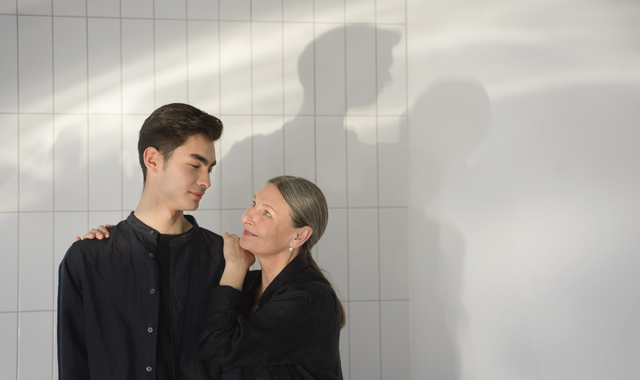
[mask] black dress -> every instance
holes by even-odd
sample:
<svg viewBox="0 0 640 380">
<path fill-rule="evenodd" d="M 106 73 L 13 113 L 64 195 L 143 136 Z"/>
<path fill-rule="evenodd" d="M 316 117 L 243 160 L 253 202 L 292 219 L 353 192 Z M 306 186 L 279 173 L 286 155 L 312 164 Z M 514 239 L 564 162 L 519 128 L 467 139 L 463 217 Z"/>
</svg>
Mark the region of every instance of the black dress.
<svg viewBox="0 0 640 380">
<path fill-rule="evenodd" d="M 249 311 L 254 302 L 255 289 L 261 284 L 261 271 L 250 271 L 245 279 L 242 292 L 227 286 L 213 288 L 204 332 L 199 339 L 198 354 L 201 358 L 220 364 L 242 367 L 245 380 L 260 379 L 343 379 L 339 351 L 339 340 L 341 317 L 337 297 L 330 284 L 319 271 L 309 266 L 306 257 L 299 255 L 290 262 L 269 285 L 260 299 L 258 309 L 249 316 Z"/>
</svg>

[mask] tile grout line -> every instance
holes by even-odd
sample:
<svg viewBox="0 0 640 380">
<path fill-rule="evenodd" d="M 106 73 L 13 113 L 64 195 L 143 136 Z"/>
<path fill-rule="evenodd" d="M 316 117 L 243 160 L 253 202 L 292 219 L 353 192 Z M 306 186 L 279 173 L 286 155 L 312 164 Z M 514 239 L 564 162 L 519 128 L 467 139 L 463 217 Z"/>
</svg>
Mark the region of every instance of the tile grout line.
<svg viewBox="0 0 640 380">
<path fill-rule="evenodd" d="M 55 22 L 53 6 L 53 0 L 51 0 L 51 44 L 52 48 L 51 52 L 52 64 L 52 108 L 53 112 L 52 119 L 52 172 L 53 207 L 52 220 L 53 224 L 52 229 L 52 269 L 52 290 L 51 288 L 52 302 L 51 324 L 52 326 L 51 334 L 52 339 L 51 368 L 52 376 L 55 368 L 55 342 L 53 338 L 56 336 L 54 315 L 53 311 L 54 307 L 54 301 L 56 280 L 55 275 L 55 241 L 56 225 L 55 221 L 56 209 L 56 193 L 55 189 L 56 179 L 56 153 L 56 119 L 55 115 L 56 105 L 55 98 L 56 100 L 55 63 Z"/>
<path fill-rule="evenodd" d="M 17 292 L 16 303 L 16 360 L 16 380 L 19 380 L 20 368 L 19 363 L 20 365 L 20 232 L 21 210 L 21 164 L 20 155 L 21 151 L 20 147 L 21 143 L 20 135 L 21 129 L 21 119 L 20 114 L 21 110 L 20 93 L 20 18 L 18 15 L 18 0 L 16 0 L 16 42 L 17 52 L 16 56 L 18 84 L 17 89 L 17 109 L 18 113 L 17 124 L 18 129 L 17 133 L 18 147 L 18 219 L 17 250 Z"/>
</svg>

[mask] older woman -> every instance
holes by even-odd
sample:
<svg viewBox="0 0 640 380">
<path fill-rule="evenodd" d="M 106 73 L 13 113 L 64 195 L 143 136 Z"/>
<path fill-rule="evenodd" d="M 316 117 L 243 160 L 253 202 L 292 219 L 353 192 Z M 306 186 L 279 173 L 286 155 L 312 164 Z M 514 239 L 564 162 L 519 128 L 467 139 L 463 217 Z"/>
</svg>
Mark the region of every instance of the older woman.
<svg viewBox="0 0 640 380">
<path fill-rule="evenodd" d="M 207 320 L 198 348 L 198 355 L 203 359 L 230 366 L 242 367 L 245 379 L 342 379 L 339 351 L 339 332 L 345 321 L 344 310 L 334 291 L 312 258 L 311 249 L 324 233 L 328 218 L 328 211 L 325 197 L 317 186 L 305 179 L 291 176 L 280 176 L 270 180 L 255 194 L 252 205 L 244 212 L 242 219 L 244 230 L 242 237 L 223 233 L 226 265 L 219 286 L 212 289 Z M 256 259 L 260 262 L 261 270 L 246 272 Z"/>
</svg>

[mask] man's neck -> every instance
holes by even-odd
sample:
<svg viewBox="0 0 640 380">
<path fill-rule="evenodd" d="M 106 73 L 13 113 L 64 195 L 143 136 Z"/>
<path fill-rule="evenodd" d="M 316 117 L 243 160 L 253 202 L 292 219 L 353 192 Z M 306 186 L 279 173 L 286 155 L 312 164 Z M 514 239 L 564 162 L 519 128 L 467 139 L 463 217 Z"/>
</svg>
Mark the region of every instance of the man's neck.
<svg viewBox="0 0 640 380">
<path fill-rule="evenodd" d="M 191 223 L 185 219 L 182 210 L 174 210 L 166 206 L 153 201 L 143 193 L 139 203 L 134 213 L 136 217 L 145 224 L 153 228 L 162 234 L 175 235 L 185 233 L 193 227 Z"/>
</svg>

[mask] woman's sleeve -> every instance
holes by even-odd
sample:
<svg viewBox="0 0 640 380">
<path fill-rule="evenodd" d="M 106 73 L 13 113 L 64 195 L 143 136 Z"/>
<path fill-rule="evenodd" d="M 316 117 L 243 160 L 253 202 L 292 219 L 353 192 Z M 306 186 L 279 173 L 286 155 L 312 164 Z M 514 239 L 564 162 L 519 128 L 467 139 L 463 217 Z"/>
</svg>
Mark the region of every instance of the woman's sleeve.
<svg viewBox="0 0 640 380">
<path fill-rule="evenodd" d="M 234 366 L 247 366 L 270 365 L 292 363 L 300 360 L 313 335 L 313 328 L 315 313 L 310 295 L 304 291 L 294 290 L 275 295 L 252 315 L 248 320 L 238 312 L 242 303 L 242 292 L 227 286 L 219 286 L 213 289 L 204 333 L 200 337 L 198 351 L 200 358 Z"/>
</svg>

